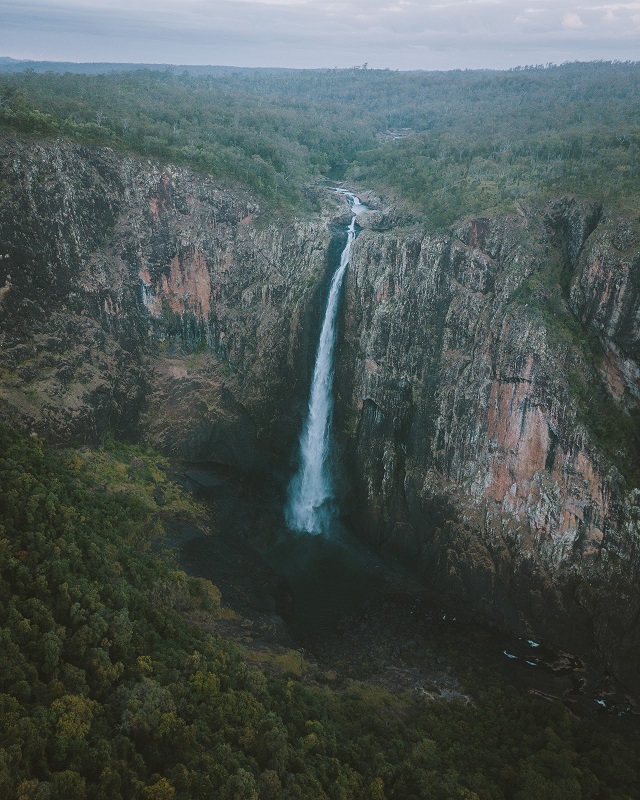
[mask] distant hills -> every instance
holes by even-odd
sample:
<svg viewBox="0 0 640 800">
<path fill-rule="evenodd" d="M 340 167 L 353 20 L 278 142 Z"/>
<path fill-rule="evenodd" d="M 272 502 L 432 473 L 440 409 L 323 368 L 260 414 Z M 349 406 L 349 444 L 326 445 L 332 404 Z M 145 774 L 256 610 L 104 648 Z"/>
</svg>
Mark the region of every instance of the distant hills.
<svg viewBox="0 0 640 800">
<path fill-rule="evenodd" d="M 257 68 L 214 65 L 183 65 L 140 63 L 92 62 L 68 62 L 21 60 L 8 57 L 0 57 L 0 72 L 17 72 L 32 71 L 38 73 L 52 72 L 57 73 L 100 74 L 114 73 L 145 69 L 165 71 L 179 74 L 185 72 L 193 76 L 218 75 L 247 72 L 253 72 Z M 283 68 L 260 68 L 261 71 L 272 73 L 285 72 L 290 71 Z"/>
</svg>

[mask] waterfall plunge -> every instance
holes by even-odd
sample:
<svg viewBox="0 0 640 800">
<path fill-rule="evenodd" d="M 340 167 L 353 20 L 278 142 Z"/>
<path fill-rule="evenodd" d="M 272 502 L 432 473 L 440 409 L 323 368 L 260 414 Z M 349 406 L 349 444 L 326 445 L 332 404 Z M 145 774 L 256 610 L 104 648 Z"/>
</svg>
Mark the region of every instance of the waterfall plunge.
<svg viewBox="0 0 640 800">
<path fill-rule="evenodd" d="M 355 225 L 357 215 L 367 208 L 356 196 L 344 190 L 337 190 L 344 194 L 353 212 L 345 247 L 341 254 L 340 263 L 332 278 L 317 351 L 307 415 L 300 440 L 300 466 L 289 486 L 288 503 L 285 513 L 287 524 L 292 530 L 320 534 L 329 532 L 334 516 L 334 491 L 330 463 L 330 446 L 333 405 L 333 356 L 335 340 L 335 323 L 341 286 L 349 261 L 351 245 L 356 236 Z"/>
</svg>

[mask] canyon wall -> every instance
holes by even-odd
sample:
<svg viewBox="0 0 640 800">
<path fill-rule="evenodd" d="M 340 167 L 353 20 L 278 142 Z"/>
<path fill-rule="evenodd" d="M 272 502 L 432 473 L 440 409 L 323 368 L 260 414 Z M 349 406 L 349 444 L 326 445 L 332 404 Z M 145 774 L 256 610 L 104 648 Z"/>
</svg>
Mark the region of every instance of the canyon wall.
<svg viewBox="0 0 640 800">
<path fill-rule="evenodd" d="M 290 452 L 297 433 L 299 406 L 303 404 L 317 325 L 318 299 L 330 270 L 331 233 L 327 217 L 304 218 L 290 214 L 271 219 L 254 199 L 238 188 L 223 188 L 213 179 L 178 168 L 162 168 L 152 162 L 129 158 L 105 148 L 93 149 L 61 143 L 39 144 L 5 140 L 0 143 L 0 406 L 3 417 L 62 442 L 98 442 L 108 434 L 141 438 L 180 458 L 219 460 L 245 468 L 260 467 Z"/>
<path fill-rule="evenodd" d="M 640 233 L 637 222 L 609 215 L 596 205 L 565 198 L 506 218 L 469 220 L 448 236 L 429 236 L 365 230 L 355 243 L 348 280 L 342 349 L 338 375 L 341 402 L 338 423 L 352 483 L 348 509 L 352 525 L 378 545 L 412 558 L 436 591 L 451 593 L 510 626 L 542 633 L 555 644 L 580 651 L 596 648 L 603 662 L 637 686 L 640 646 L 638 571 L 640 566 L 638 412 L 640 337 Z"/>
<path fill-rule="evenodd" d="M 598 654 L 602 663 L 631 684 L 640 685 L 639 505 L 638 405 L 640 400 L 640 232 L 637 220 L 614 215 L 594 204 L 559 198 L 543 208 L 519 208 L 518 215 L 467 221 L 451 233 L 436 236 L 400 228 L 401 215 L 374 214 L 354 244 L 343 302 L 336 379 L 336 431 L 344 458 L 345 512 L 360 536 L 417 564 L 434 591 L 449 594 L 513 627 L 537 633 L 557 645 Z M 0 418 L 64 443 L 99 442 L 110 434 L 148 441 L 178 459 L 219 461 L 244 469 L 288 469 L 301 423 L 327 281 L 339 252 L 340 201 L 326 197 L 322 214 L 270 213 L 244 191 L 206 176 L 101 149 L 0 139 Z"/>
</svg>

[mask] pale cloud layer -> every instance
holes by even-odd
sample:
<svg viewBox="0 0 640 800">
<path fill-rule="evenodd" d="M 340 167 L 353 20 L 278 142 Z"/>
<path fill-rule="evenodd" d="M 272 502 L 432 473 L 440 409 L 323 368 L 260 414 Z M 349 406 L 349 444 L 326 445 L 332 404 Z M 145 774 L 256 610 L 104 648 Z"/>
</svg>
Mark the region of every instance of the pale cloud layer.
<svg viewBox="0 0 640 800">
<path fill-rule="evenodd" d="M 403 69 L 500 68 L 526 64 L 601 59 L 640 60 L 640 2 L 603 2 L 599 0 L 441 0 L 422 2 L 415 0 L 167 0 L 0 0 L 0 55 L 39 60 L 104 61 L 299 67 L 347 67 L 367 62 L 372 67 Z"/>
</svg>

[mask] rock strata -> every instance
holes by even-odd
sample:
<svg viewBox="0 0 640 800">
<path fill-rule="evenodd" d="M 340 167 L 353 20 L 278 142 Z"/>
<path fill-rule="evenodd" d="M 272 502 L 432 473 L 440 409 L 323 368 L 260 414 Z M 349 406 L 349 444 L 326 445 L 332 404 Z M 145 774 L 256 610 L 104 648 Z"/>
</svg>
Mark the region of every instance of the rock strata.
<svg viewBox="0 0 640 800">
<path fill-rule="evenodd" d="M 608 414 L 637 433 L 640 321 L 640 263 L 637 224 L 606 215 L 600 207 L 567 199 L 510 218 L 469 220 L 449 236 L 399 235 L 366 229 L 355 243 L 347 286 L 344 337 L 338 374 L 341 434 L 352 480 L 350 520 L 361 533 L 380 545 L 411 555 L 436 589 L 460 595 L 512 627 L 533 628 L 557 643 L 583 651 L 594 646 L 609 665 L 637 685 L 640 647 L 639 545 L 637 469 L 621 474 L 622 464 L 632 465 L 637 454 L 630 439 L 616 455 L 602 431 L 602 415 Z"/>
</svg>

